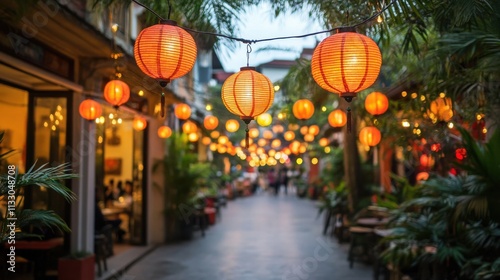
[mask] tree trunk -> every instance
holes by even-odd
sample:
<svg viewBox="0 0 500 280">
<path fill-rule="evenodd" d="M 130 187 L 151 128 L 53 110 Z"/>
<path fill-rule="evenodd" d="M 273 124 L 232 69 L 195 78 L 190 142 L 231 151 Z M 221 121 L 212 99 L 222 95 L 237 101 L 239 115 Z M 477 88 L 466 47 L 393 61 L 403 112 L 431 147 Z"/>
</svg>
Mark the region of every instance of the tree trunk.
<svg viewBox="0 0 500 280">
<path fill-rule="evenodd" d="M 358 149 L 357 142 L 357 128 L 356 113 L 354 108 L 351 113 L 352 115 L 351 128 L 351 132 L 347 132 L 347 124 L 344 128 L 344 162 L 345 178 L 346 186 L 348 190 L 348 209 L 350 214 L 354 214 L 359 201 L 360 196 L 362 192 L 362 175 Z"/>
</svg>

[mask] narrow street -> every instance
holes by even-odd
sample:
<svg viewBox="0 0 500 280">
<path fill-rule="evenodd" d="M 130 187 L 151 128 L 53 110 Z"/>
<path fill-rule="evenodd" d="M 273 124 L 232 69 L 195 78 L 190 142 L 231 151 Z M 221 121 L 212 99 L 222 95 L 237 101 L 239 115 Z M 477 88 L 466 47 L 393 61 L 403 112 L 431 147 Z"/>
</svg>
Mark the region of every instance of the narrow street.
<svg viewBox="0 0 500 280">
<path fill-rule="evenodd" d="M 227 207 L 222 209 L 222 215 L 215 225 L 209 228 L 204 238 L 197 231 L 193 240 L 173 245 L 162 246 L 151 253 L 130 268 L 121 279 L 131 280 L 135 279 L 216 280 L 268 280 L 339 279 L 358 280 L 371 279 L 371 267 L 356 262 L 353 269 L 349 269 L 347 258 L 348 244 L 339 245 L 335 239 L 322 235 L 322 217 L 317 219 L 317 209 L 313 201 L 306 199 L 300 199 L 294 194 L 275 196 L 265 193 L 261 193 L 250 197 L 229 201 Z"/>
</svg>

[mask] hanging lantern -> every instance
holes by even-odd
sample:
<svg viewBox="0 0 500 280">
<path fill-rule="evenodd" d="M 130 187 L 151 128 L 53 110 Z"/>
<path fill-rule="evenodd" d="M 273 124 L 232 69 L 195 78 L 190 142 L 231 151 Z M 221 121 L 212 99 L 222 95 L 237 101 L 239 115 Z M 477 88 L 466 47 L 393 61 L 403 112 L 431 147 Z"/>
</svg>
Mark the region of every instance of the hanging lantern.
<svg viewBox="0 0 500 280">
<path fill-rule="evenodd" d="M 347 118 L 346 113 L 339 109 L 336 109 L 331 112 L 328 117 L 328 121 L 331 127 L 341 127 L 345 125 L 347 121 Z"/>
<path fill-rule="evenodd" d="M 310 134 L 314 136 L 318 135 L 320 130 L 320 129 L 318 125 L 311 125 L 308 130 L 308 134 Z"/>
<path fill-rule="evenodd" d="M 188 135 L 188 141 L 193 142 L 194 142 L 198 141 L 199 137 L 198 133 L 194 132 L 190 133 Z"/>
<path fill-rule="evenodd" d="M 387 96 L 384 94 L 380 92 L 373 92 L 369 94 L 368 94 L 365 100 L 365 109 L 371 114 L 375 116 L 380 115 L 386 112 L 389 106 L 389 102 Z"/>
<path fill-rule="evenodd" d="M 267 111 L 271 106 L 274 100 L 274 89 L 270 80 L 265 76 L 255 71 L 255 67 L 242 67 L 239 72 L 234 74 L 227 78 L 222 87 L 221 92 L 222 101 L 228 110 L 232 113 L 239 116 L 247 124 L 246 133 L 246 139 L 248 139 L 248 125 L 251 120 Z"/>
<path fill-rule="evenodd" d="M 220 136 L 220 132 L 216 131 L 212 131 L 210 134 L 211 138 L 216 139 Z"/>
<path fill-rule="evenodd" d="M 183 120 L 187 120 L 191 115 L 191 109 L 189 105 L 184 103 L 179 103 L 181 104 L 177 104 L 175 108 L 175 112 L 174 112 L 177 118 Z"/>
<path fill-rule="evenodd" d="M 79 106 L 79 112 L 82 118 L 89 120 L 94 120 L 99 117 L 102 113 L 102 109 L 101 105 L 97 102 L 91 99 L 85 99 Z"/>
<path fill-rule="evenodd" d="M 137 117 L 134 118 L 133 123 L 133 128 L 138 131 L 141 131 L 145 129 L 147 125 L 147 122 L 145 118 L 137 116 Z"/>
<path fill-rule="evenodd" d="M 298 99 L 294 104 L 292 110 L 295 117 L 300 120 L 306 120 L 310 118 L 311 118 L 314 113 L 314 107 L 313 103 L 309 100 L 305 99 Z"/>
<path fill-rule="evenodd" d="M 204 136 L 202 139 L 202 144 L 206 146 L 209 146 L 211 143 L 211 138 L 207 136 Z"/>
<path fill-rule="evenodd" d="M 295 133 L 292 131 L 288 131 L 284 133 L 284 139 L 287 141 L 292 141 L 295 137 Z"/>
<path fill-rule="evenodd" d="M 157 133 L 160 138 L 168 138 L 172 135 L 172 131 L 170 127 L 166 126 L 160 126 L 158 129 Z"/>
<path fill-rule="evenodd" d="M 207 130 L 212 130 L 218 127 L 219 121 L 217 117 L 210 115 L 209 115 L 204 118 L 204 125 Z"/>
<path fill-rule="evenodd" d="M 307 150 L 307 143 L 301 143 L 299 149 L 299 153 L 305 153 Z"/>
<path fill-rule="evenodd" d="M 161 20 L 160 23 L 143 29 L 137 37 L 134 47 L 134 57 L 137 64 L 143 73 L 157 80 L 163 89 L 172 80 L 183 76 L 189 72 L 194 65 L 197 55 L 197 51 L 196 44 L 192 36 L 183 29 L 177 26 L 177 22 L 170 20 Z M 161 99 L 161 115 L 164 116 L 165 110 L 165 94 L 162 90 Z"/>
<path fill-rule="evenodd" d="M 324 147 L 328 145 L 328 139 L 326 138 L 320 138 L 318 142 L 320 146 Z"/>
<path fill-rule="evenodd" d="M 267 145 L 267 140 L 262 138 L 258 140 L 257 143 L 258 146 L 262 147 Z"/>
<path fill-rule="evenodd" d="M 216 151 L 217 149 L 217 144 L 215 143 L 211 143 L 209 147 L 210 150 L 212 151 Z"/>
<path fill-rule="evenodd" d="M 278 124 L 276 126 L 275 124 L 272 128 L 272 131 L 277 134 L 280 133 L 282 133 L 284 130 L 283 126 Z"/>
<path fill-rule="evenodd" d="M 197 132 L 197 125 L 193 122 L 188 120 L 183 124 L 182 129 L 185 134 L 189 134 Z"/>
<path fill-rule="evenodd" d="M 306 126 L 302 126 L 299 131 L 300 131 L 301 134 L 304 135 L 308 134 L 309 130 L 310 129 Z"/>
<path fill-rule="evenodd" d="M 435 163 L 435 161 L 433 157 L 429 155 L 423 154 L 420 157 L 419 162 L 420 160 L 420 165 L 425 168 L 431 168 Z"/>
<path fill-rule="evenodd" d="M 249 136 L 252 138 L 257 138 L 259 135 L 260 134 L 258 129 L 256 128 L 251 128 L 249 131 Z"/>
<path fill-rule="evenodd" d="M 330 92 L 336 93 L 348 102 L 351 102 L 356 93 L 369 87 L 375 82 L 380 72 L 382 62 L 382 58 L 380 50 L 376 43 L 370 38 L 364 35 L 356 33 L 352 28 L 339 29 L 339 32 L 326 38 L 315 48 L 311 61 L 311 70 L 313 78 L 320 87 Z M 350 131 L 350 107 L 347 110 L 347 119 L 348 131 Z"/>
<path fill-rule="evenodd" d="M 271 114 L 267 113 L 265 113 L 258 116 L 257 116 L 256 120 L 259 125 L 263 127 L 269 126 L 272 122 L 272 118 Z"/>
<path fill-rule="evenodd" d="M 225 126 L 227 131 L 231 133 L 235 132 L 239 129 L 239 125 L 240 126 L 238 121 L 233 119 L 229 119 L 228 121 L 227 119 Z"/>
<path fill-rule="evenodd" d="M 440 97 L 430 103 L 430 108 L 427 113 L 432 122 L 435 123 L 438 121 L 442 121 L 446 122 L 450 121 L 453 116 L 452 102 L 450 98 L 442 98 Z"/>
<path fill-rule="evenodd" d="M 381 134 L 379 130 L 375 127 L 371 126 L 367 126 L 369 127 L 365 127 L 360 131 L 359 136 L 359 141 L 363 144 L 370 146 L 376 146 L 381 140 Z"/>
<path fill-rule="evenodd" d="M 122 105 L 128 101 L 130 96 L 130 90 L 128 85 L 124 82 L 120 80 L 116 79 L 108 82 L 105 86 L 103 94 L 106 101 L 116 108 Z"/>
<path fill-rule="evenodd" d="M 306 134 L 305 136 L 304 134 L 304 141 L 309 142 L 315 141 L 314 140 L 314 135 L 310 134 Z"/>
<path fill-rule="evenodd" d="M 274 139 L 271 143 L 271 147 L 277 149 L 275 148 L 279 148 L 281 145 L 281 141 L 278 139 Z"/>
<path fill-rule="evenodd" d="M 229 141 L 229 138 L 227 136 L 223 135 L 218 138 L 218 143 L 222 145 L 226 145 Z"/>
<path fill-rule="evenodd" d="M 265 130 L 263 133 L 263 138 L 266 139 L 271 139 L 275 136 L 274 135 L 271 130 Z"/>
<path fill-rule="evenodd" d="M 290 151 L 294 154 L 298 154 L 301 146 L 301 143 L 300 142 L 295 140 L 296 141 L 291 142 L 289 146 Z"/>
</svg>

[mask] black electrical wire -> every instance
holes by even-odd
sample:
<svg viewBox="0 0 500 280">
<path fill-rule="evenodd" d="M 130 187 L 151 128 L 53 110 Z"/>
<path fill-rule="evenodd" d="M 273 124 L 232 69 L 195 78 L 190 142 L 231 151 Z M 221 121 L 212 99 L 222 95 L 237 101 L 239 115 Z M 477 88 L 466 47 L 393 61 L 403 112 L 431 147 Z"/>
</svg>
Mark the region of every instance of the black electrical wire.
<svg viewBox="0 0 500 280">
<path fill-rule="evenodd" d="M 354 28 L 358 26 L 363 25 L 375 19 L 391 6 L 397 0 L 393 0 L 386 5 L 378 12 L 364 20 L 360 22 L 353 25 L 337 27 L 327 30 L 320 31 L 299 35 L 286 36 L 266 38 L 260 39 L 248 39 L 235 37 L 223 34 L 216 33 L 212 32 L 200 31 L 180 26 L 179 27 L 187 31 L 200 34 L 211 35 L 221 37 L 232 40 L 241 42 L 246 44 L 250 44 L 260 42 L 270 41 L 277 40 L 292 39 L 301 38 L 312 36 L 324 33 L 330 33 L 340 29 Z M 131 0 L 135 3 L 143 7 L 152 13 L 156 16 L 161 20 L 166 20 L 156 12 L 147 6 L 141 3 L 137 0 Z M 170 17 L 170 13 L 171 7 L 169 3 L 169 19 Z"/>
</svg>

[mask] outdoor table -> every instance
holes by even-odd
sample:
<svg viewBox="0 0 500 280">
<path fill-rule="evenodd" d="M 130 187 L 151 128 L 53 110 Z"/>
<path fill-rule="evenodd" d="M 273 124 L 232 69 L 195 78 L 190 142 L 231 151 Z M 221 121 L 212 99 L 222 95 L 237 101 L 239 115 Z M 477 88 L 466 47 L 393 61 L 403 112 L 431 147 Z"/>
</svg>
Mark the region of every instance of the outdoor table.
<svg viewBox="0 0 500 280">
<path fill-rule="evenodd" d="M 102 208 L 102 213 L 106 219 L 110 220 L 114 219 L 118 219 L 119 214 L 125 213 L 126 212 L 124 208 L 104 208 L 103 210 Z"/>
<path fill-rule="evenodd" d="M 45 279 L 46 270 L 47 266 L 47 253 L 51 250 L 64 244 L 64 240 L 62 237 L 45 240 L 16 240 L 15 249 L 16 247 L 16 256 L 22 256 L 25 258 L 34 262 L 34 279 Z M 4 243 L 4 250 L 8 249 L 11 245 Z M 2 252 L 2 256 L 7 255 Z M 7 269 L 1 269 L 5 272 Z"/>
</svg>

